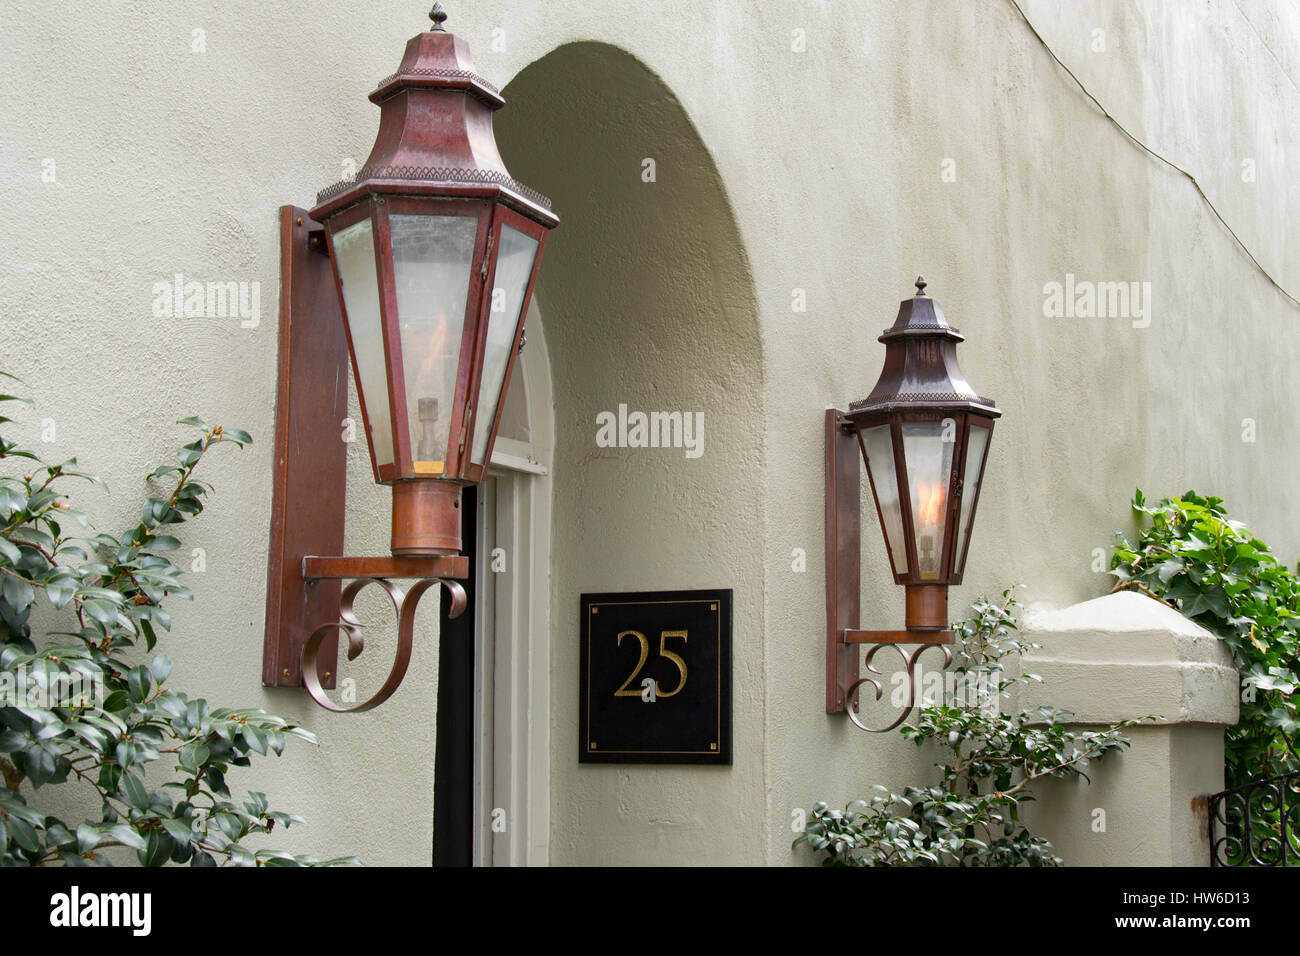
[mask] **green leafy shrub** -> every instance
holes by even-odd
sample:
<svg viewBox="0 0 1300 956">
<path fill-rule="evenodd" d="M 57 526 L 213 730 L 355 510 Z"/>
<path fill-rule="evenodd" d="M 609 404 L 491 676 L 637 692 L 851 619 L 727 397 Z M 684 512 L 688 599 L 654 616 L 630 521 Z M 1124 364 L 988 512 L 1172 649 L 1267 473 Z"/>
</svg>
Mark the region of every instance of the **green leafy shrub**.
<svg viewBox="0 0 1300 956">
<path fill-rule="evenodd" d="M 179 539 L 165 531 L 200 513 L 209 487 L 193 477 L 197 466 L 216 445 L 250 443 L 248 434 L 191 419 L 178 423 L 198 429 L 200 437 L 179 449 L 177 464 L 160 466 L 148 478 L 167 489 L 144 500 L 140 522 L 120 538 L 92 531 L 87 515 L 70 507 L 65 489 L 71 481 L 102 482 L 78 469 L 75 459 L 53 465 L 0 436 L 0 462 L 22 465 L 21 474 L 0 473 L 0 669 L 0 866 L 107 863 L 104 851 L 113 846 L 133 849 L 140 864 L 314 865 L 314 859 L 269 849 L 252 851 L 241 844 L 247 836 L 302 822 L 298 816 L 270 809 L 265 794 L 254 792 L 236 805 L 224 778 L 230 767 L 249 767 L 253 755 L 281 754 L 290 736 L 316 742 L 310 733 L 262 710 L 216 708 L 166 687 L 172 665 L 166 654 L 139 654 L 137 644 L 152 653 L 161 630 L 171 629 L 164 602 L 192 595 L 180 582 L 180 569 L 164 555 L 181 547 Z M 36 808 L 18 791 L 25 781 L 36 795 L 55 785 L 76 785 L 97 799 L 100 818 L 69 824 Z M 33 638 L 31 616 L 38 604 L 48 604 L 68 628 Z M 147 781 L 162 778 L 167 763 L 173 773 L 157 788 Z M 0 394 L 0 404 L 32 403 Z M 13 420 L 0 415 L 0 429 Z"/>
<path fill-rule="evenodd" d="M 1016 637 L 1015 598 L 1010 588 L 999 605 L 983 599 L 971 606 L 975 617 L 959 624 L 953 674 L 968 686 L 996 688 L 991 700 L 922 707 L 916 726 L 902 725 L 900 732 L 919 746 L 930 740 L 943 752 L 937 784 L 905 787 L 899 794 L 877 785 L 870 799 L 851 802 L 842 812 L 817 802 L 805 830 L 793 843 L 812 847 L 828 866 L 956 865 L 963 866 L 1061 866 L 1051 842 L 1030 832 L 1020 818 L 1020 806 L 1034 799 L 1032 784 L 1047 777 L 1088 779 L 1084 769 L 1091 761 L 1130 745 L 1122 730 L 1139 722 L 1125 721 L 1103 730 L 1080 732 L 1066 729 L 1069 712 L 1044 706 L 1004 716 L 999 704 L 1015 685 L 1041 680 L 1034 674 L 1005 675 L 1003 660 L 1039 646 Z"/>
<path fill-rule="evenodd" d="M 1133 588 L 1165 601 L 1221 638 L 1230 650 L 1242 680 L 1240 721 L 1225 733 L 1226 776 L 1229 788 L 1241 785 L 1256 777 L 1277 775 L 1300 770 L 1296 746 L 1300 727 L 1294 694 L 1299 681 L 1300 577 L 1277 560 L 1265 543 L 1253 535 L 1243 523 L 1229 518 L 1221 498 L 1200 496 L 1193 491 L 1148 507 L 1145 494 L 1138 488 L 1131 505 L 1150 524 L 1142 528 L 1136 544 L 1118 532 L 1119 545 L 1112 559 L 1112 573 L 1119 579 L 1114 589 Z"/>
</svg>

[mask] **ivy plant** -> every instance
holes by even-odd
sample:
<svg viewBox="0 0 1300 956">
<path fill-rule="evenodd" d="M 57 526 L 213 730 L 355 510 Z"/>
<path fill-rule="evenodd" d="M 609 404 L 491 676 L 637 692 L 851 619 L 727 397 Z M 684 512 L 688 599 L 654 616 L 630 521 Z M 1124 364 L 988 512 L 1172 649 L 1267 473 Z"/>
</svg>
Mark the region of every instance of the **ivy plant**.
<svg viewBox="0 0 1300 956">
<path fill-rule="evenodd" d="M 1131 505 L 1143 524 L 1136 543 L 1120 532 L 1110 572 L 1118 578 L 1115 589 L 1137 589 L 1168 603 L 1221 638 L 1231 652 L 1242 681 L 1240 720 L 1224 734 L 1227 786 L 1240 786 L 1254 778 L 1273 776 L 1300 770 L 1297 748 L 1300 732 L 1295 692 L 1300 680 L 1300 577 L 1284 564 L 1241 522 L 1229 518 L 1222 499 L 1190 492 L 1149 505 L 1142 489 L 1137 489 Z"/>
<path fill-rule="evenodd" d="M 1006 672 L 1008 659 L 1040 646 L 1018 638 L 1013 588 L 1006 590 L 999 604 L 983 599 L 972 605 L 973 617 L 958 624 L 953 673 L 967 687 L 992 688 L 992 697 L 981 701 L 961 700 L 922 707 L 916 725 L 902 725 L 900 733 L 919 746 L 928 742 L 937 745 L 942 755 L 936 781 L 907 786 L 897 793 L 877 784 L 869 798 L 851 802 L 841 811 L 821 802 L 814 805 L 809 822 L 793 844 L 810 846 L 827 866 L 1058 866 L 1063 863 L 1048 840 L 1032 833 L 1021 818 L 1021 806 L 1034 799 L 1033 785 L 1046 778 L 1088 778 L 1085 768 L 1092 762 L 1130 745 L 1123 731 L 1139 722 L 1131 719 L 1097 731 L 1074 731 L 1066 727 L 1070 712 L 1043 706 L 1003 715 L 1001 705 L 1014 686 L 1041 680 L 1034 674 Z"/>
<path fill-rule="evenodd" d="M 71 506 L 68 491 L 77 482 L 105 486 L 71 459 L 54 465 L 2 435 L 12 419 L 0 414 L 0 769 L 0 866 L 109 863 L 108 848 L 127 848 L 141 864 L 301 866 L 319 864 L 316 859 L 275 849 L 248 849 L 245 838 L 302 822 L 298 816 L 271 808 L 264 793 L 252 792 L 236 803 L 225 780 L 231 767 L 249 767 L 254 756 L 279 755 L 291 736 L 315 743 L 312 733 L 259 709 L 215 707 L 171 688 L 172 661 L 154 648 L 172 625 L 165 604 L 192 596 L 168 554 L 182 547 L 172 530 L 202 512 L 210 486 L 194 477 L 204 457 L 220 445 L 247 446 L 249 434 L 190 418 L 177 423 L 198 432 L 172 462 L 154 469 L 138 523 L 119 537 L 95 532 L 87 515 Z M 89 792 L 100 813 L 93 819 L 67 822 L 41 809 L 43 795 L 62 785 Z M 0 408 L 33 403 L 12 395 L 0 395 Z M 34 630 L 32 614 L 55 623 Z"/>
</svg>

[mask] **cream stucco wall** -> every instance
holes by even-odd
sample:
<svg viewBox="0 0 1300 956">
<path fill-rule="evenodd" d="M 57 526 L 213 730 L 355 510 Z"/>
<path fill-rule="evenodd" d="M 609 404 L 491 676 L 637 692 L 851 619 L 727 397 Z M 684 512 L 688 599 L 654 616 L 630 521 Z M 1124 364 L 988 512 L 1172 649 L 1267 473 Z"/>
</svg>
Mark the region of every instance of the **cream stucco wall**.
<svg viewBox="0 0 1300 956">
<path fill-rule="evenodd" d="M 556 862 L 787 862 L 791 809 L 914 778 L 929 761 L 894 737 L 867 737 L 823 713 L 822 409 L 861 397 L 875 380 L 883 350 L 875 341 L 919 271 L 967 341 L 960 354 L 969 380 L 1005 410 L 995 436 L 965 586 L 952 593 L 953 608 L 1015 580 L 1035 599 L 1059 607 L 1103 592 L 1092 549 L 1107 546 L 1136 484 L 1157 495 L 1191 488 L 1218 493 L 1289 561 L 1300 551 L 1300 504 L 1274 476 L 1294 469 L 1298 309 L 1262 279 L 1185 179 L 1136 149 L 1074 88 L 1004 1 L 782 3 L 776 16 L 748 3 L 481 0 L 446 4 L 482 75 L 519 93 L 499 117 L 503 153 L 515 174 L 554 196 L 563 223 L 548 247 L 541 288 L 557 405 L 552 580 L 552 857 Z M 259 685 L 276 359 L 277 205 L 303 203 L 366 156 L 378 115 L 364 97 L 422 23 L 423 5 L 384 0 L 359 7 L 240 3 L 108 3 L 93 16 L 41 2 L 13 3 L 0 46 L 8 86 L 0 145 L 11 224 L 0 239 L 5 367 L 22 375 L 41 404 L 24 437 L 36 442 L 40 417 L 58 423 L 50 454 L 77 453 L 117 494 L 88 503 L 108 530 L 129 524 L 142 475 L 182 437 L 169 423 L 190 412 L 253 431 L 256 445 L 212 459 L 213 507 L 185 536 L 208 554 L 193 606 L 175 610 L 176 685 L 221 701 L 257 704 L 301 719 L 323 739 L 273 762 L 257 782 L 311 825 L 284 845 L 319 854 L 358 852 L 370 863 L 427 863 L 431 832 L 435 642 L 423 641 L 402 691 L 380 711 L 338 718 Z M 1264 265 L 1294 294 L 1300 281 L 1285 226 L 1300 217 L 1300 12 L 1265 2 L 1037 3 L 1022 4 L 1049 43 L 1121 122 L 1192 173 Z M 579 768 L 575 754 L 576 595 L 583 590 L 693 586 L 736 588 L 736 764 L 730 770 Z M 592 414 L 618 405 L 705 411 L 706 454 L 695 460 L 596 449 Z M 261 283 L 261 323 L 153 317 L 152 284 L 174 276 Z M 1078 279 L 1151 282 L 1152 320 L 1044 318 L 1043 285 Z M 349 548 L 381 552 L 389 507 L 355 445 L 350 470 Z M 864 521 L 865 626 L 889 626 L 902 612 L 870 514 Z M 657 184 L 642 182 L 642 158 L 659 158 Z M 1255 421 L 1257 442 L 1241 442 L 1244 418 Z M 794 548 L 807 551 L 807 571 L 792 571 Z M 559 47 L 596 42 L 587 59 Z"/>
</svg>

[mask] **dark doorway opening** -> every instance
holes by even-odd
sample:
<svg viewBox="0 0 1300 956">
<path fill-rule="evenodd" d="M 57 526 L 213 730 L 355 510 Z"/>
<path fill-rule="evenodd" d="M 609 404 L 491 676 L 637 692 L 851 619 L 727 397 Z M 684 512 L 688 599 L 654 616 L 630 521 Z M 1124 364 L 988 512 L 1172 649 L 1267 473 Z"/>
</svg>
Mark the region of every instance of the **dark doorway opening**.
<svg viewBox="0 0 1300 956">
<path fill-rule="evenodd" d="M 457 619 L 448 618 L 449 596 L 443 591 L 439 616 L 439 659 L 435 767 L 433 866 L 471 866 L 473 856 L 474 756 L 475 622 L 479 541 L 478 490 L 476 486 L 466 486 L 462 498 L 462 553 L 468 557 L 471 576 L 463 582 L 467 599 L 467 608 Z"/>
</svg>

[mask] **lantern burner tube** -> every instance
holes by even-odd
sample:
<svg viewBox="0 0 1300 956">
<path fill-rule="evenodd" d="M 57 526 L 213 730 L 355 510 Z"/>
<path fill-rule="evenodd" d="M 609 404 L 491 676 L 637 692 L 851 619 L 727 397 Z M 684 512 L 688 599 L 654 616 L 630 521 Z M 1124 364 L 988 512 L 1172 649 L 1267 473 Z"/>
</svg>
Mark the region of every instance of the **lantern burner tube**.
<svg viewBox="0 0 1300 956">
<path fill-rule="evenodd" d="M 906 629 L 910 631 L 941 631 L 948 628 L 947 585 L 910 585 L 905 587 L 905 598 L 906 602 L 905 621 Z"/>
<path fill-rule="evenodd" d="M 459 554 L 461 547 L 461 506 L 462 486 L 456 482 L 427 479 L 396 481 L 393 486 L 391 553 L 396 557 L 427 557 Z"/>
<path fill-rule="evenodd" d="M 418 398 L 417 409 L 418 419 L 420 423 L 420 436 L 417 446 L 416 456 L 421 460 L 431 460 L 440 454 L 436 431 L 438 419 L 438 398 Z"/>
</svg>

